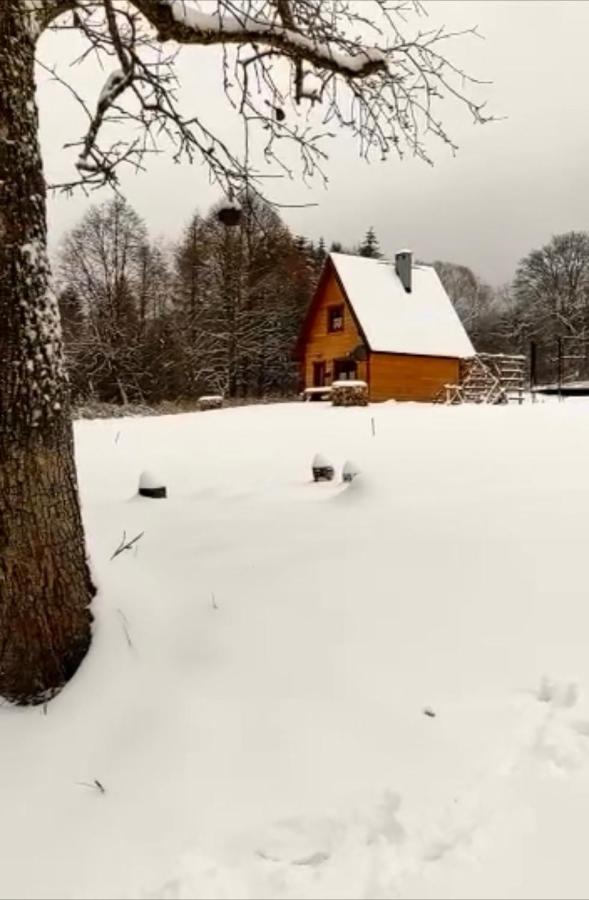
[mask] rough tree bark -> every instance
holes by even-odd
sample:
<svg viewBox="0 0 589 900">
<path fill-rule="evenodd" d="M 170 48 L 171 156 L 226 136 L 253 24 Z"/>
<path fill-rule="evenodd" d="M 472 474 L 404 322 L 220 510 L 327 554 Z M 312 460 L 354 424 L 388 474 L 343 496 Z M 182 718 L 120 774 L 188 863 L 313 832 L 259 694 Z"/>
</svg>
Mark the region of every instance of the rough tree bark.
<svg viewBox="0 0 589 900">
<path fill-rule="evenodd" d="M 39 145 L 34 76 L 35 25 L 23 0 L 0 0 L 0 46 L 3 52 L 0 67 L 0 695 L 16 703 L 44 702 L 58 692 L 80 666 L 91 641 L 90 603 L 94 592 L 87 564 L 77 488 L 67 384 L 56 299 L 52 292 L 46 249 L 46 212 L 45 189 Z"/>
</svg>

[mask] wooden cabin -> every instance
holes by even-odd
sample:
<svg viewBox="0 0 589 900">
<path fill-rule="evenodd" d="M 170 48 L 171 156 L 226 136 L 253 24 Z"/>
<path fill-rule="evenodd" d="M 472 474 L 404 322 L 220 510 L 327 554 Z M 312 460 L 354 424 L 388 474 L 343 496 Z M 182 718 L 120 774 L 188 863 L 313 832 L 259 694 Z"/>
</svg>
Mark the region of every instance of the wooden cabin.
<svg viewBox="0 0 589 900">
<path fill-rule="evenodd" d="M 459 383 L 460 360 L 475 357 L 475 350 L 433 266 L 413 263 L 411 251 L 400 251 L 393 262 L 332 252 L 327 259 L 299 336 L 296 353 L 301 369 L 301 380 L 305 389 L 327 387 L 335 380 L 358 379 L 367 382 L 370 400 L 433 401 L 447 385 Z"/>
</svg>

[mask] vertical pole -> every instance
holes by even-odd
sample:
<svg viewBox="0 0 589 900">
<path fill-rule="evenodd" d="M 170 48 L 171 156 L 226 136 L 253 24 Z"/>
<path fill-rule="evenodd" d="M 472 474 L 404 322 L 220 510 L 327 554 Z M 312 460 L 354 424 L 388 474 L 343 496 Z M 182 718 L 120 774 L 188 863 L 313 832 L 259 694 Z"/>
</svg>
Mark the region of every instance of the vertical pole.
<svg viewBox="0 0 589 900">
<path fill-rule="evenodd" d="M 558 389 L 558 393 L 559 401 L 563 400 L 562 399 L 562 359 L 562 339 L 560 336 L 557 341 L 558 355 L 558 383 L 557 381 Z"/>
<path fill-rule="evenodd" d="M 529 383 L 532 402 L 536 401 L 535 389 L 537 381 L 537 347 L 536 342 L 532 340 L 530 343 L 530 372 Z"/>
</svg>

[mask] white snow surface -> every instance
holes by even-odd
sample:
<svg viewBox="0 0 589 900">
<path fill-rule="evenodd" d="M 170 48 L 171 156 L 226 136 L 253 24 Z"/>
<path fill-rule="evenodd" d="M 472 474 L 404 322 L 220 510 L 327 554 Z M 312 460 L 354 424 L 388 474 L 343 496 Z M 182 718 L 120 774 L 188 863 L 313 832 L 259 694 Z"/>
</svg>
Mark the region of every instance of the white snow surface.
<svg viewBox="0 0 589 900">
<path fill-rule="evenodd" d="M 46 710 L 0 707 L 0 897 L 278 898 L 588 897 L 586 838 L 589 809 L 589 678 L 586 526 L 589 501 L 589 404 L 583 400 L 519 406 L 450 408 L 396 403 L 355 409 L 303 403 L 221 410 L 219 414 L 78 422 L 75 439 L 85 521 L 97 592 L 93 648 L 75 679 Z M 339 468 L 351 456 L 364 473 L 350 484 L 311 482 L 309 462 L 319 446 Z M 170 490 L 166 504 L 146 504 L 134 495 L 142 469 L 160 472 Z M 123 534 L 145 533 L 132 550 L 109 560 Z"/>
<path fill-rule="evenodd" d="M 243 209 L 240 203 L 237 199 L 227 197 L 223 197 L 217 202 L 213 208 L 217 212 L 224 210 L 235 210 L 239 211 Z"/>
<path fill-rule="evenodd" d="M 160 488 L 165 485 L 162 478 L 157 476 L 153 471 L 145 470 L 141 472 L 139 479 L 139 489 L 146 489 L 150 490 Z"/>
<path fill-rule="evenodd" d="M 323 80 L 315 73 L 311 71 L 306 71 L 303 75 L 301 85 L 303 96 L 313 101 L 319 101 L 321 98 L 323 90 Z"/>
<path fill-rule="evenodd" d="M 332 381 L 331 387 L 367 387 L 367 383 L 361 380 L 347 379 L 340 380 Z"/>
<path fill-rule="evenodd" d="M 434 268 L 426 265 L 414 264 L 412 268 L 412 292 L 407 294 L 395 270 L 394 262 L 336 253 L 330 256 L 371 349 L 374 351 L 460 358 L 472 357 L 476 352 Z"/>
</svg>

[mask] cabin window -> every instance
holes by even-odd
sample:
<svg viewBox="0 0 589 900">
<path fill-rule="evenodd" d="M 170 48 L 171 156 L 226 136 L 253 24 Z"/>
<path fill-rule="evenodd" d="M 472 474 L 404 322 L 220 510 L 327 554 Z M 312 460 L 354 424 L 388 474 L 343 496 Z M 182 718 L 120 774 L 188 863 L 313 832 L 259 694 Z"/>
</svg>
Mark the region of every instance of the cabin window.
<svg viewBox="0 0 589 900">
<path fill-rule="evenodd" d="M 343 330 L 344 320 L 344 308 L 342 304 L 337 306 L 332 306 L 327 308 L 327 329 L 329 333 L 339 332 Z"/>
<path fill-rule="evenodd" d="M 357 365 L 354 360 L 346 359 L 341 359 L 337 360 L 334 360 L 334 381 L 345 380 L 355 380 L 357 376 Z"/>
</svg>

